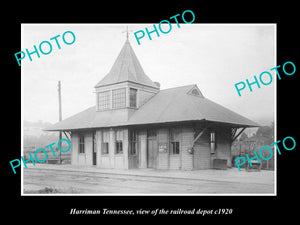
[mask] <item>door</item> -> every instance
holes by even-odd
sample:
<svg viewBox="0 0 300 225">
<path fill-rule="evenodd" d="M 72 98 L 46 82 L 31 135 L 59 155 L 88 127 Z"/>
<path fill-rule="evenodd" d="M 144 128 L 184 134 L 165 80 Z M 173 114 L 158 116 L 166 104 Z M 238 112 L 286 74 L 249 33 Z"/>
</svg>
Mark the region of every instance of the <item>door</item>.
<svg viewBox="0 0 300 225">
<path fill-rule="evenodd" d="M 93 132 L 93 145 L 92 149 L 93 153 L 92 155 L 93 161 L 93 165 L 96 165 L 97 163 L 97 159 L 96 161 L 97 156 L 96 158 L 97 155 L 96 154 L 97 150 L 96 145 L 96 132 Z"/>
<path fill-rule="evenodd" d="M 139 157 L 138 140 L 138 132 L 135 130 L 129 130 L 129 168 L 138 168 L 139 164 Z"/>
<path fill-rule="evenodd" d="M 156 168 L 156 163 L 158 148 L 157 137 L 156 130 L 152 129 L 147 131 L 147 167 L 150 168 Z"/>
</svg>

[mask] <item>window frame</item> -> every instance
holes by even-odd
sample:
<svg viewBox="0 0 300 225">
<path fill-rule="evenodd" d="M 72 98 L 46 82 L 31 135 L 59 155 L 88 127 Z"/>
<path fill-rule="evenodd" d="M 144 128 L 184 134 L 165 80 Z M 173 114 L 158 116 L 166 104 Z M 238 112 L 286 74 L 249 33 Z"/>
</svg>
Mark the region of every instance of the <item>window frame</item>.
<svg viewBox="0 0 300 225">
<path fill-rule="evenodd" d="M 119 155 L 122 154 L 123 154 L 123 141 L 121 140 L 116 140 L 115 145 L 115 154 Z"/>
<path fill-rule="evenodd" d="M 119 155 L 122 154 L 123 154 L 124 147 L 123 144 L 124 136 L 124 132 L 123 134 L 124 130 L 122 129 L 117 129 L 115 132 L 115 154 Z"/>
<path fill-rule="evenodd" d="M 108 130 L 104 130 L 100 133 L 102 133 L 102 137 L 101 141 L 102 139 L 101 143 L 102 141 L 101 146 L 101 154 L 104 155 L 109 155 L 110 147 L 109 148 L 110 138 L 110 131 Z M 107 143 L 107 152 L 108 153 L 104 152 L 104 145 L 106 145 Z"/>
<path fill-rule="evenodd" d="M 129 147 L 130 145 L 129 154 L 132 155 L 137 155 L 137 150 L 138 136 L 138 132 L 135 130 L 130 130 L 129 133 Z"/>
<path fill-rule="evenodd" d="M 126 89 L 125 87 L 123 88 L 113 89 L 112 92 L 112 109 L 115 109 L 126 108 Z M 119 92 L 123 91 L 123 93 L 117 93 L 119 90 Z M 124 102 L 121 101 L 124 100 Z"/>
<path fill-rule="evenodd" d="M 169 133 L 169 154 L 172 155 L 176 156 L 181 154 L 181 130 L 178 128 L 170 128 Z"/>
<path fill-rule="evenodd" d="M 109 90 L 105 91 L 99 92 L 97 94 L 97 108 L 99 111 L 106 110 L 111 108 L 111 91 Z M 104 103 L 103 104 L 99 104 L 103 102 L 100 101 L 100 95 L 102 94 L 107 94 L 102 96 L 101 97 Z M 101 107 L 102 106 L 104 107 Z"/>
<path fill-rule="evenodd" d="M 101 154 L 104 155 L 109 155 L 109 142 L 102 142 L 101 145 Z M 105 145 L 107 148 L 104 148 Z M 105 150 L 107 151 L 104 151 Z"/>
<path fill-rule="evenodd" d="M 214 154 L 216 151 L 217 146 L 216 143 L 216 132 L 213 130 L 214 131 L 210 131 L 210 148 L 211 154 Z"/>
<path fill-rule="evenodd" d="M 79 154 L 85 154 L 85 144 L 84 135 L 80 134 L 79 137 L 79 145 L 78 150 L 79 148 Z"/>
<path fill-rule="evenodd" d="M 134 88 L 129 88 L 129 107 L 132 108 L 136 108 L 138 107 L 137 102 L 138 93 L 138 89 Z M 133 102 L 132 96 L 134 96 L 134 104 L 132 104 Z M 132 95 L 133 92 L 131 91 L 134 91 L 134 95 Z"/>
<path fill-rule="evenodd" d="M 180 153 L 180 142 L 178 141 L 170 141 L 170 154 L 173 155 L 179 155 Z"/>
</svg>

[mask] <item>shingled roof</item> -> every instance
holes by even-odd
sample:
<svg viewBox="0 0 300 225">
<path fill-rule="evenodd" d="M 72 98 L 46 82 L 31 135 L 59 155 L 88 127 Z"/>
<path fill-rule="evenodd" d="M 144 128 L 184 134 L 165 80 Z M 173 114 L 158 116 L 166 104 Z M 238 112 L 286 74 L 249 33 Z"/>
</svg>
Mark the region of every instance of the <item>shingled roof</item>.
<svg viewBox="0 0 300 225">
<path fill-rule="evenodd" d="M 114 84 L 123 82 L 127 81 L 137 83 L 156 88 L 158 88 L 156 84 L 146 75 L 135 54 L 128 40 L 127 39 L 110 71 L 102 80 L 97 83 L 95 87 L 99 87 Z"/>
<path fill-rule="evenodd" d="M 137 110 L 129 120 L 127 124 L 131 125 L 173 122 L 190 121 L 200 121 L 204 120 L 209 121 L 225 123 L 247 127 L 255 126 L 259 126 L 258 124 L 206 98 L 205 99 L 201 93 L 197 96 L 190 94 L 191 90 L 195 89 L 199 90 L 197 85 L 190 85 L 186 86 L 178 87 L 163 90 L 152 98 L 138 110 Z"/>
<path fill-rule="evenodd" d="M 92 128 L 99 128 L 120 126 L 137 125 L 156 124 L 173 122 L 202 121 L 209 121 L 230 124 L 235 127 L 256 127 L 260 125 L 212 101 L 204 98 L 201 93 L 198 97 L 189 93 L 193 88 L 197 88 L 196 84 L 162 90 L 158 93 L 142 106 L 126 121 L 113 115 L 114 110 L 111 111 L 97 112 L 95 107 L 91 107 L 84 111 L 77 114 L 54 125 L 45 130 L 51 131 L 70 130 Z"/>
</svg>

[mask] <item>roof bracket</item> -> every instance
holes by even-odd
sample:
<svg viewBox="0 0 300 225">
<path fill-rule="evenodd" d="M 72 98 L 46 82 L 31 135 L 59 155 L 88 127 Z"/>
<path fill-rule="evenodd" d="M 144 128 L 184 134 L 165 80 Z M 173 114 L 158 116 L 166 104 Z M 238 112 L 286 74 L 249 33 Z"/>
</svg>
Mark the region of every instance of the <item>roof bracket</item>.
<svg viewBox="0 0 300 225">
<path fill-rule="evenodd" d="M 201 130 L 198 135 L 196 137 L 192 142 L 192 146 L 193 148 L 196 142 L 203 134 L 206 130 L 207 130 L 208 126 L 206 127 L 203 129 L 202 128 L 202 132 Z"/>
<path fill-rule="evenodd" d="M 70 137 L 65 133 L 67 132 L 63 131 L 64 135 L 65 135 L 69 142 L 71 142 L 70 139 Z M 70 134 L 72 132 L 69 132 L 69 136 Z"/>
<path fill-rule="evenodd" d="M 233 143 L 237 138 L 238 137 L 239 137 L 242 132 L 247 128 L 246 127 L 242 128 L 242 129 L 239 133 L 234 136 L 233 137 L 231 143 Z M 235 130 L 235 132 L 236 132 L 236 131 Z"/>
</svg>

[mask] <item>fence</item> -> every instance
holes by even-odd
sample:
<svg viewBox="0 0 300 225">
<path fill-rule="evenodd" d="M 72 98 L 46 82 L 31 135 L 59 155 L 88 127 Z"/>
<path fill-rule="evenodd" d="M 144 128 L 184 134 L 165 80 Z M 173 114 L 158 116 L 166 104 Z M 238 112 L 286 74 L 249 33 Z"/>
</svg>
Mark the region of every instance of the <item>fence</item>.
<svg viewBox="0 0 300 225">
<path fill-rule="evenodd" d="M 42 163 L 51 164 L 70 164 L 71 162 L 71 151 L 69 151 L 65 153 L 60 152 L 57 147 L 54 147 L 54 150 L 56 157 L 54 157 L 53 153 L 50 149 L 50 151 L 46 151 L 48 156 L 46 161 Z M 24 160 L 30 159 L 29 152 L 34 158 L 34 152 L 39 148 L 28 147 L 24 147 L 23 156 Z M 43 161 L 44 157 L 45 159 L 45 155 L 42 151 L 38 151 L 36 154 L 36 156 L 39 160 Z M 31 163 L 31 161 L 27 162 L 30 163 Z M 38 161 L 37 163 L 39 163 Z"/>
</svg>

